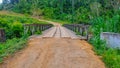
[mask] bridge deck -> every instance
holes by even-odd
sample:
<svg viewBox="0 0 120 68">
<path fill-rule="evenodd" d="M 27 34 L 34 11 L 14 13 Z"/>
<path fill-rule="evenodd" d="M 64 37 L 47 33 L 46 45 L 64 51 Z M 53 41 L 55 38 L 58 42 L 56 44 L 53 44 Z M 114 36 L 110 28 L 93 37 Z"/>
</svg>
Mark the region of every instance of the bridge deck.
<svg viewBox="0 0 120 68">
<path fill-rule="evenodd" d="M 79 39 L 81 37 L 79 37 L 72 31 L 64 27 L 60 26 L 54 26 L 56 27 L 52 27 L 52 28 L 47 30 L 44 32 L 43 33 L 42 37 L 45 38 L 53 37 L 58 38 L 66 38 Z"/>
</svg>

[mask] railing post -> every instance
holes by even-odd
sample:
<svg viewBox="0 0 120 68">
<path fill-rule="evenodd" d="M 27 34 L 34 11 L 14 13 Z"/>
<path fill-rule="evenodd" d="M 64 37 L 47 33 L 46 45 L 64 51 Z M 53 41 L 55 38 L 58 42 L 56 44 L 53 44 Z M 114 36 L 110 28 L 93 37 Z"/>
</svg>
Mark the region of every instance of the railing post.
<svg viewBox="0 0 120 68">
<path fill-rule="evenodd" d="M 81 35 L 80 30 L 80 25 L 78 25 L 78 31 Z"/>
<path fill-rule="evenodd" d="M 28 33 L 29 29 L 29 25 L 24 24 L 24 35 L 26 35 Z"/>
<path fill-rule="evenodd" d="M 0 29 L 0 42 L 5 42 L 6 40 L 5 34 L 5 30 L 4 29 Z"/>
<path fill-rule="evenodd" d="M 86 25 L 85 29 L 86 33 L 86 39 L 89 40 L 89 35 L 88 37 L 89 33 L 88 35 L 88 29 L 89 25 Z"/>
</svg>

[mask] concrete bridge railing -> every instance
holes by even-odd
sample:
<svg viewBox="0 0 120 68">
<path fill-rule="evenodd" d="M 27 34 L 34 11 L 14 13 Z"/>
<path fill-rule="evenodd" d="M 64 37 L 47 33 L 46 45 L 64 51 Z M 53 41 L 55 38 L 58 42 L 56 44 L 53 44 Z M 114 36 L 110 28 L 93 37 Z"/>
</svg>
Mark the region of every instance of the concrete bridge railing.
<svg viewBox="0 0 120 68">
<path fill-rule="evenodd" d="M 101 35 L 101 39 L 106 41 L 108 46 L 109 47 L 116 48 L 120 48 L 120 34 L 118 33 L 105 32 L 102 32 Z"/>
</svg>

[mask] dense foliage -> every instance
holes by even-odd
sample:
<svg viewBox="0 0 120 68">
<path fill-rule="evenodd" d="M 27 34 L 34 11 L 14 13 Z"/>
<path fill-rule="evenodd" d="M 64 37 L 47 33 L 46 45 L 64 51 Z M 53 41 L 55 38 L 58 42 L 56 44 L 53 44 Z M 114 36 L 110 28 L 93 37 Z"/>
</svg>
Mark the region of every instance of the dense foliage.
<svg viewBox="0 0 120 68">
<path fill-rule="evenodd" d="M 12 11 L 24 14 L 29 14 L 35 16 L 39 16 L 37 17 L 44 16 L 46 18 L 50 18 L 55 19 L 62 20 L 74 23 L 86 22 L 93 23 L 91 24 L 95 23 L 97 23 L 93 25 L 96 25 L 100 23 L 101 20 L 102 22 L 102 24 L 106 26 L 103 26 L 99 28 L 101 29 L 103 28 L 104 31 L 107 31 L 105 30 L 112 32 L 120 32 L 119 29 L 120 29 L 119 27 L 117 27 L 118 25 L 120 24 L 119 19 L 120 21 L 120 0 L 50 0 L 52 1 L 48 0 L 3 0 L 3 3 L 1 9 L 8 10 L 12 10 Z M 111 26 L 107 26 L 109 23 L 110 25 Z M 104 28 L 102 27 L 104 27 L 106 28 Z M 110 30 L 111 29 L 113 30 Z"/>
<path fill-rule="evenodd" d="M 79 23 L 80 21 L 84 22 L 82 21 L 88 22 L 92 19 L 98 16 L 104 16 L 102 15 L 108 16 L 108 18 L 112 17 L 114 14 L 118 14 L 118 13 L 120 9 L 120 0 L 3 0 L 3 4 L 2 9 L 7 10 L 5 9 L 10 10 L 11 10 L 15 12 L 34 15 L 37 16 L 45 15 L 43 16 L 56 19 L 67 20 L 73 22 L 77 22 Z"/>
</svg>

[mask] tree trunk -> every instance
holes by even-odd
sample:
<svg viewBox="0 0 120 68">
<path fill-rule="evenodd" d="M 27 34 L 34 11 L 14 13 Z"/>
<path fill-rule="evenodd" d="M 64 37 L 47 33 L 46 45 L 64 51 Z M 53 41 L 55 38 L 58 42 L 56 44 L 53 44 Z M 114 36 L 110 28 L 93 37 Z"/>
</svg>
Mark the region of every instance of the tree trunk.
<svg viewBox="0 0 120 68">
<path fill-rule="evenodd" d="M 72 23 L 74 23 L 74 13 L 75 15 L 74 11 L 75 7 L 74 6 L 74 0 L 72 0 Z"/>
</svg>

